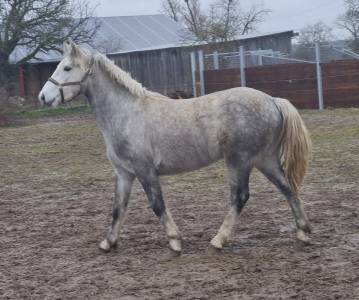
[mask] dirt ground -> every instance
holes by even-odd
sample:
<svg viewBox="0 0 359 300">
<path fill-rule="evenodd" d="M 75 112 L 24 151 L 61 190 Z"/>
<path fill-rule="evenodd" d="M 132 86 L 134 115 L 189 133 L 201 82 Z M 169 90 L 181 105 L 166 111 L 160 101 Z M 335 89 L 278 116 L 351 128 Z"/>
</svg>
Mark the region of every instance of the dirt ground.
<svg viewBox="0 0 359 300">
<path fill-rule="evenodd" d="M 110 165 L 107 160 L 101 136 L 91 115 L 62 116 L 29 121 L 27 126 L 0 128 L 0 299 L 316 299 L 359 299 L 359 109 L 307 111 L 302 112 L 312 134 L 314 145 L 314 157 L 301 195 L 314 230 L 310 244 L 305 246 L 295 240 L 293 219 L 286 201 L 257 171 L 251 176 L 251 198 L 240 217 L 229 245 L 220 254 L 212 254 L 207 251 L 210 239 L 215 235 L 229 207 L 228 190 L 223 162 L 192 173 L 162 178 L 164 195 L 184 238 L 183 256 L 172 260 L 166 260 L 168 250 L 164 230 L 150 208 L 137 181 L 134 187 L 127 219 L 116 251 L 104 255 L 98 249 L 98 242 L 104 237 L 111 220 L 110 215 L 114 179 Z"/>
</svg>

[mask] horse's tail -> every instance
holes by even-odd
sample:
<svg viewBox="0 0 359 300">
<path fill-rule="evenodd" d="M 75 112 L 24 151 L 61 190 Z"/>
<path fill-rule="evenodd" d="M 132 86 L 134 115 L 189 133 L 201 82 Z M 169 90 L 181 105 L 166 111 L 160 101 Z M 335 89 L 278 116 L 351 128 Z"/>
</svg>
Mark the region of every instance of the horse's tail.
<svg viewBox="0 0 359 300">
<path fill-rule="evenodd" d="M 283 170 L 286 177 L 293 191 L 297 194 L 302 183 L 306 172 L 311 153 L 312 148 L 310 136 L 304 123 L 301 117 L 296 109 L 287 99 L 275 98 L 275 102 L 283 117 L 283 122 L 280 140 L 280 157 Z"/>
</svg>

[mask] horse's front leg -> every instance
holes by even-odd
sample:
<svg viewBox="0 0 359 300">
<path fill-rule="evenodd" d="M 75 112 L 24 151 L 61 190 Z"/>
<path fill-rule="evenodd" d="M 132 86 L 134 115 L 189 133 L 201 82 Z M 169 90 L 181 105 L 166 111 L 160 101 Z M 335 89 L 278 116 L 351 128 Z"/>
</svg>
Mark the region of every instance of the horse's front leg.
<svg viewBox="0 0 359 300">
<path fill-rule="evenodd" d="M 100 243 L 99 247 L 104 251 L 109 251 L 117 246 L 117 243 L 121 227 L 124 221 L 129 199 L 131 190 L 132 184 L 134 180 L 135 176 L 126 172 L 122 172 L 117 174 L 116 179 L 116 184 L 112 210 L 112 223 L 109 231 L 106 238 Z"/>
<path fill-rule="evenodd" d="M 150 171 L 144 176 L 137 176 L 142 185 L 149 201 L 152 209 L 156 216 L 160 218 L 162 224 L 164 225 L 167 236 L 168 236 L 170 249 L 176 254 L 179 255 L 181 251 L 181 236 L 179 231 L 176 225 L 168 208 L 167 209 L 162 195 L 162 193 L 159 178 L 155 173 L 155 171 Z"/>
</svg>

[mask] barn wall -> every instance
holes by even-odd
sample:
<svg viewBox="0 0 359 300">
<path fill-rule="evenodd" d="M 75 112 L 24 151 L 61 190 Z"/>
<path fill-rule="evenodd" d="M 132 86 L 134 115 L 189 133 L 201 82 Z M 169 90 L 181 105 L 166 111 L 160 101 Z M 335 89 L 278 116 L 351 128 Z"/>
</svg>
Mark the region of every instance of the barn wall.
<svg viewBox="0 0 359 300">
<path fill-rule="evenodd" d="M 262 50 L 271 49 L 275 51 L 279 51 L 285 53 L 290 53 L 292 50 L 292 39 L 294 35 L 293 32 L 286 32 L 273 35 L 264 36 L 238 40 L 233 41 L 225 43 L 220 43 L 210 44 L 202 47 L 207 55 L 214 52 L 212 51 L 225 52 L 237 52 L 240 46 L 243 45 L 246 51 L 262 49 Z"/>
<path fill-rule="evenodd" d="M 170 95 L 177 91 L 180 91 L 190 95 L 192 93 L 190 61 L 189 56 L 190 48 L 173 48 L 167 49 L 142 52 L 134 52 L 125 54 L 113 55 L 108 57 L 123 69 L 131 74 L 133 78 L 142 83 L 146 88 L 163 94 Z M 37 101 L 37 96 L 43 85 L 55 70 L 57 63 L 43 63 L 28 65 L 25 71 L 25 94 L 27 99 L 31 101 Z"/>
<path fill-rule="evenodd" d="M 24 68 L 25 86 L 25 95 L 28 101 L 37 102 L 37 98 L 40 91 L 42 87 L 55 70 L 58 63 L 42 63 L 40 64 L 34 64 L 28 65 Z"/>
<path fill-rule="evenodd" d="M 189 54 L 189 48 L 171 48 L 161 50 L 141 52 L 136 52 L 111 56 L 109 57 L 118 65 L 123 69 L 129 72 L 135 79 L 143 84 L 147 88 L 154 91 L 165 94 L 170 94 L 179 91 L 190 93 L 192 89 L 191 84 L 191 74 Z"/>
<path fill-rule="evenodd" d="M 292 48 L 291 42 L 292 36 L 291 34 L 279 34 L 281 35 L 272 36 L 268 36 L 260 38 L 256 38 L 244 40 L 242 40 L 245 50 L 254 50 L 263 49 L 261 50 L 271 49 L 275 51 L 279 51 L 285 53 L 290 53 Z"/>
</svg>

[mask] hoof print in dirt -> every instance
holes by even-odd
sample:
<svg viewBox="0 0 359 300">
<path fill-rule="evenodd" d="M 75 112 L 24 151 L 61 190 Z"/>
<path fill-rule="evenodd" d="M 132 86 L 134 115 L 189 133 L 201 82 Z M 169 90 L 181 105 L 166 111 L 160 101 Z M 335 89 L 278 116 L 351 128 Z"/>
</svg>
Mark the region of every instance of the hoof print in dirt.
<svg viewBox="0 0 359 300">
<path fill-rule="evenodd" d="M 182 253 L 181 251 L 176 251 L 170 248 L 169 247 L 168 255 L 167 253 L 168 259 L 174 259 L 180 257 Z"/>
<path fill-rule="evenodd" d="M 169 249 L 169 250 L 160 260 L 160 262 L 165 262 L 172 261 L 176 259 L 181 257 L 182 252 L 171 250 L 173 249 Z"/>
</svg>

